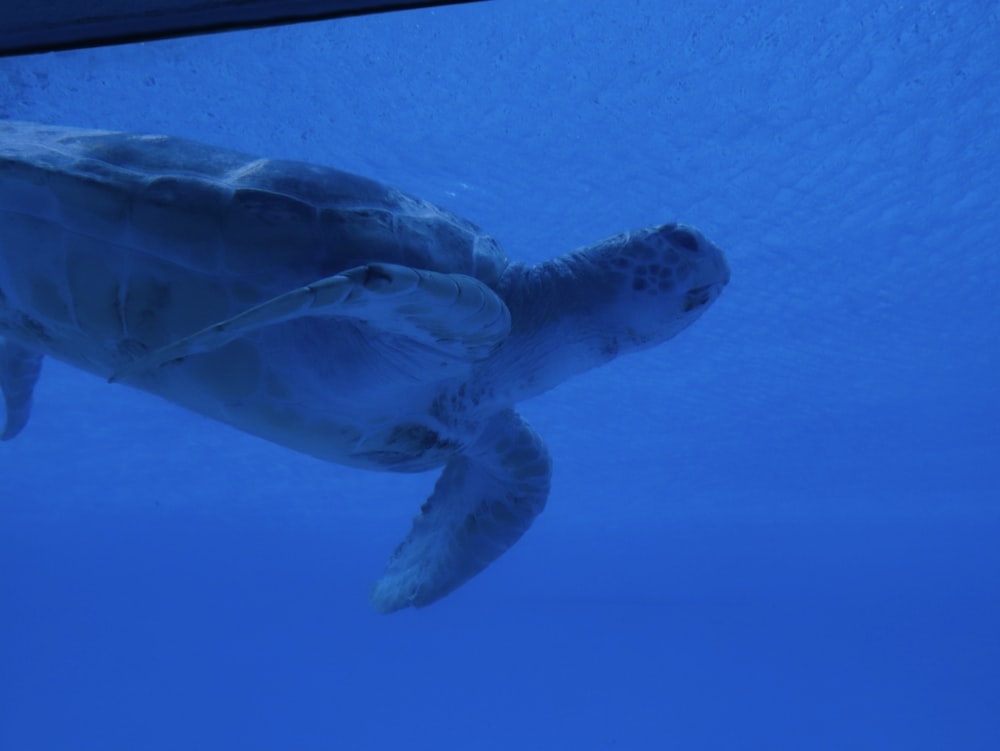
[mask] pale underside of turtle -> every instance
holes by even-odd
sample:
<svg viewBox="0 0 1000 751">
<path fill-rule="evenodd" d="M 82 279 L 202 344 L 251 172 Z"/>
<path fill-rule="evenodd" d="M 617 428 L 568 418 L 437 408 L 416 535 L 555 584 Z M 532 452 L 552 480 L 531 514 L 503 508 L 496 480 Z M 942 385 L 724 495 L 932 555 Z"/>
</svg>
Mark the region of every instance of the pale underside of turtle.
<svg viewBox="0 0 1000 751">
<path fill-rule="evenodd" d="M 443 467 L 439 480 L 369 595 L 375 608 L 385 612 L 432 603 L 478 573 L 520 538 L 544 506 L 550 489 L 551 463 L 545 445 L 512 406 L 617 355 L 663 342 L 693 322 L 718 295 L 730 276 L 722 253 L 694 229 L 671 224 L 623 234 L 536 266 L 512 263 L 494 240 L 466 220 L 371 180 L 312 164 L 262 159 L 185 140 L 0 121 L 0 389 L 5 409 L 0 437 L 10 439 L 26 425 L 43 355 L 133 386 L 255 435 L 325 460 L 376 470 L 418 471 Z"/>
</svg>

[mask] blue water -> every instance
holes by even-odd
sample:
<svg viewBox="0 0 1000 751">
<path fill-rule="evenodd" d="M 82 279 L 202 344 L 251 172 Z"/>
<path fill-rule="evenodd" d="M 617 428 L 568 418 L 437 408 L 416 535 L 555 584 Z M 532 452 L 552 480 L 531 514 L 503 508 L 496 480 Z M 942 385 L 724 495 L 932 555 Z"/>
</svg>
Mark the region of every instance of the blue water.
<svg viewBox="0 0 1000 751">
<path fill-rule="evenodd" d="M 698 226 L 727 252 L 734 277 L 719 302 L 690 330 L 660 348 L 620 360 L 520 406 L 554 454 L 555 473 L 549 507 L 522 541 L 480 576 L 432 608 L 382 617 L 369 609 L 366 592 L 435 478 L 368 473 L 320 463 L 48 360 L 31 424 L 18 439 L 0 446 L 0 750 L 49 749 L 548 749 L 1000 749 L 1000 48 L 1000 18 L 996 3 L 725 2 L 510 0 L 150 44 L 0 60 L 0 118 L 180 135 L 255 153 L 324 163 L 382 179 L 487 227 L 516 259 L 542 260 L 619 231 L 676 219 Z"/>
</svg>

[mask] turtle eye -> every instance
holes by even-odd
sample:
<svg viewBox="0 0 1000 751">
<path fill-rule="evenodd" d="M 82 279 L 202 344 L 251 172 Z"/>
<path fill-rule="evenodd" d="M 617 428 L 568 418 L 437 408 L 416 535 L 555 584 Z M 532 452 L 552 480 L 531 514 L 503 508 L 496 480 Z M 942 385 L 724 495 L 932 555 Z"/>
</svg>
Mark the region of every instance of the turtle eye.
<svg viewBox="0 0 1000 751">
<path fill-rule="evenodd" d="M 696 237 L 690 232 L 684 229 L 676 228 L 667 233 L 668 239 L 675 245 L 690 251 L 696 251 L 700 248 Z"/>
</svg>

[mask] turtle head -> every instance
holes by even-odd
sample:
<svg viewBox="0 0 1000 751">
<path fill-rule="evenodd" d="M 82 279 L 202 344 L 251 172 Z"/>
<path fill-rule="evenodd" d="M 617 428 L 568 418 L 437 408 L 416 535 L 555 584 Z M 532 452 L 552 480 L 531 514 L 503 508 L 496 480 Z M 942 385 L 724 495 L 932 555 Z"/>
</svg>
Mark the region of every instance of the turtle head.
<svg viewBox="0 0 1000 751">
<path fill-rule="evenodd" d="M 614 236 L 573 254 L 568 261 L 580 269 L 580 281 L 587 289 L 579 291 L 589 299 L 588 314 L 579 322 L 584 332 L 607 358 L 655 345 L 671 338 L 695 321 L 719 295 L 729 280 L 730 273 L 722 251 L 695 229 L 677 224 L 667 224 Z"/>
<path fill-rule="evenodd" d="M 501 373 L 511 401 L 543 392 L 568 377 L 591 369 L 620 355 L 665 342 L 695 321 L 719 295 L 729 279 L 729 270 L 722 252 L 695 229 L 673 223 L 612 236 L 598 243 L 530 268 L 513 263 L 504 273 L 497 290 L 511 311 L 511 334 L 489 367 L 491 373 Z"/>
</svg>

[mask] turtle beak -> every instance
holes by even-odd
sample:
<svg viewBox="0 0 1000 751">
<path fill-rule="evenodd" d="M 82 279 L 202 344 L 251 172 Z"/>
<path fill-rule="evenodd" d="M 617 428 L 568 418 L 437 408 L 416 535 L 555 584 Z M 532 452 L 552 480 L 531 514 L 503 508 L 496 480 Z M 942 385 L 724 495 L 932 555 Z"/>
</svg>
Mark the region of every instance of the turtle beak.
<svg viewBox="0 0 1000 751">
<path fill-rule="evenodd" d="M 720 249 L 719 256 L 720 271 L 722 275 L 720 283 L 720 287 L 726 286 L 730 280 L 730 269 L 726 260 Z"/>
<path fill-rule="evenodd" d="M 723 253 L 717 246 L 699 233 L 698 238 L 698 251 L 701 256 L 697 263 L 697 269 L 691 281 L 696 285 L 686 293 L 684 303 L 684 311 L 687 312 L 706 305 L 714 301 L 721 293 L 730 280 L 730 269 Z"/>
<path fill-rule="evenodd" d="M 716 285 L 704 285 L 690 290 L 686 293 L 683 308 L 683 312 L 689 312 L 697 308 L 708 304 L 712 299 L 712 290 Z"/>
</svg>

